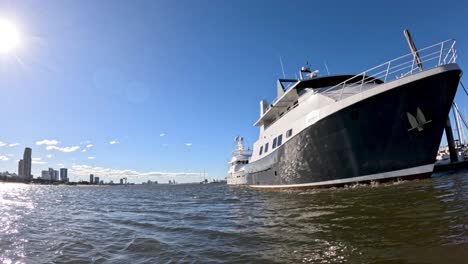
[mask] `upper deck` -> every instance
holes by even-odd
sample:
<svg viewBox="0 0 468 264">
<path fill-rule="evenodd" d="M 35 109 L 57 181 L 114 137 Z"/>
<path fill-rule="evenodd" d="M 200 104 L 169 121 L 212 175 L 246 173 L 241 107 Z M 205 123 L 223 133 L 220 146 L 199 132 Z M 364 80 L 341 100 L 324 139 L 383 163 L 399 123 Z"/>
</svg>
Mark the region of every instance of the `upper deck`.
<svg viewBox="0 0 468 264">
<path fill-rule="evenodd" d="M 290 79 L 286 80 L 278 79 L 278 87 L 280 96 L 274 101 L 266 107 L 265 112 L 255 124 L 255 126 L 269 125 L 289 111 L 297 106 L 299 97 L 309 89 L 312 89 L 314 92 L 319 93 L 329 88 L 346 81 L 351 84 L 362 82 L 362 76 L 350 75 L 330 75 L 327 76 L 304 80 L 294 80 Z M 283 88 L 283 81 L 292 82 L 294 83 L 287 88 Z M 377 84 L 384 83 L 381 80 L 372 78 L 373 82 Z M 328 93 L 327 96 L 334 97 L 333 93 Z M 282 93 L 280 89 L 282 89 Z"/>
</svg>

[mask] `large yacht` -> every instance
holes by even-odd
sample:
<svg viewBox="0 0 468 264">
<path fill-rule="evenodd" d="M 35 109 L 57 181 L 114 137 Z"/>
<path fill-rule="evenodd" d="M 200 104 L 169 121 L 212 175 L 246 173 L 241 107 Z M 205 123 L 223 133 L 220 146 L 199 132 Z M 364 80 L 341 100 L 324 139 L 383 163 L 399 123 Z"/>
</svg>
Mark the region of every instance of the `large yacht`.
<svg viewBox="0 0 468 264">
<path fill-rule="evenodd" d="M 339 75 L 319 76 L 317 71 L 311 71 L 309 67 L 303 67 L 299 73 L 299 79 L 278 79 L 277 84 L 277 98 L 270 103 L 265 100 L 260 100 L 260 117 L 255 124 L 259 129 L 259 139 L 254 143 L 252 155 L 243 168 L 244 178 L 237 183 L 265 189 L 294 189 L 342 186 L 359 182 L 386 181 L 426 178 L 431 176 L 444 128 L 462 73 L 456 62 L 455 40 L 447 40 L 430 46 L 389 61 L 356 75 Z"/>
<path fill-rule="evenodd" d="M 232 154 L 233 154 L 231 159 L 229 162 L 229 167 L 227 180 L 227 184 L 236 185 L 242 185 L 247 184 L 247 178 L 245 172 L 245 167 L 248 163 L 251 156 L 251 149 L 244 149 L 244 139 L 238 135 L 235 139 L 236 147 Z"/>
</svg>

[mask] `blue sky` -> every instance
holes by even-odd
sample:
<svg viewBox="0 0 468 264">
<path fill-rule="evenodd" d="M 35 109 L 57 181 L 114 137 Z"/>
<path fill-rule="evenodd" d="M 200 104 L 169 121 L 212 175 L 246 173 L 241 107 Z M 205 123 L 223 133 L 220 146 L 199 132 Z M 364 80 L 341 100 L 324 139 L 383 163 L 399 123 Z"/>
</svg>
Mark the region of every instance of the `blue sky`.
<svg viewBox="0 0 468 264">
<path fill-rule="evenodd" d="M 14 53 L 0 55 L 0 93 L 2 100 L 0 115 L 2 121 L 0 156 L 0 170 L 17 171 L 17 162 L 26 146 L 33 147 L 33 174 L 37 176 L 43 168 L 68 166 L 72 180 L 85 179 L 89 171 L 108 180 L 110 175 L 132 175 L 136 182 L 148 179 L 163 181 L 174 179 L 180 182 L 200 180 L 199 173 L 206 169 L 209 178 L 224 178 L 234 137 L 239 134 L 244 136 L 250 146 L 256 139 L 259 131 L 252 125 L 259 116 L 259 99 L 274 100 L 276 79 L 282 76 L 279 59 L 282 55 L 287 77 L 291 77 L 308 60 L 312 68 L 325 73 L 324 61 L 332 74 L 356 73 L 409 52 L 402 30 L 409 28 L 419 48 L 450 38 L 458 39 L 459 63 L 463 69 L 468 38 L 467 19 L 468 3 L 461 1 L 390 1 L 344 2 L 322 1 L 16 1 L 2 0 L 0 4 L 0 16 L 13 21 L 22 32 L 22 44 Z M 467 98 L 460 89 L 456 99 L 463 112 L 467 109 Z M 42 140 L 51 140 L 47 144 L 36 145 Z"/>
</svg>

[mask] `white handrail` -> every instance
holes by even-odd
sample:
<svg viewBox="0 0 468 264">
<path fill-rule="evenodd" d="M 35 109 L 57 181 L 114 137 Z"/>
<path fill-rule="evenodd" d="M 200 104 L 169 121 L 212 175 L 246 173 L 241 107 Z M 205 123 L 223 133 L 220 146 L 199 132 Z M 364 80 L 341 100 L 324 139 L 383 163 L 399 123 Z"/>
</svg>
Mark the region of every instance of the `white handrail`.
<svg viewBox="0 0 468 264">
<path fill-rule="evenodd" d="M 336 94 L 337 88 L 341 87 L 340 95 L 338 99 L 340 101 L 344 93 L 344 89 L 356 87 L 360 85 L 359 91 L 361 92 L 364 84 L 375 82 L 375 79 L 383 80 L 383 82 L 391 81 L 411 75 L 416 71 L 418 72 L 421 70 L 417 64 L 416 57 L 412 52 L 391 60 L 369 69 L 319 93 L 326 93 L 332 91 Z M 436 44 L 431 45 L 422 49 L 418 50 L 419 57 L 424 69 L 427 69 L 450 63 L 456 63 L 457 55 L 455 48 L 456 41 L 453 39 L 449 39 Z"/>
</svg>

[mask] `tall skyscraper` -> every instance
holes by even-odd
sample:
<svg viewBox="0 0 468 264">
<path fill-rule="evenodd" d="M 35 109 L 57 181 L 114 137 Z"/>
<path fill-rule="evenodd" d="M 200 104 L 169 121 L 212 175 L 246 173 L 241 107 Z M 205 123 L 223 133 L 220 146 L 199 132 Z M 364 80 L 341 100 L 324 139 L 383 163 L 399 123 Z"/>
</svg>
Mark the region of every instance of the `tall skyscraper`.
<svg viewBox="0 0 468 264">
<path fill-rule="evenodd" d="M 60 180 L 63 181 L 68 181 L 67 168 L 60 168 Z"/>
<path fill-rule="evenodd" d="M 58 170 L 54 170 L 54 180 L 57 180 L 55 181 L 59 180 L 59 171 Z"/>
<path fill-rule="evenodd" d="M 25 148 L 23 158 L 23 169 L 22 173 L 24 178 L 28 179 L 32 178 L 31 171 L 32 157 L 31 159 L 32 153 L 32 149 L 30 148 Z"/>
<path fill-rule="evenodd" d="M 92 184 L 94 183 L 94 175 L 92 174 L 90 174 L 89 179 L 89 183 Z"/>
<path fill-rule="evenodd" d="M 52 168 L 50 168 L 48 169 L 49 173 L 50 180 L 54 180 L 54 169 Z"/>
<path fill-rule="evenodd" d="M 99 179 L 101 179 L 99 177 L 95 177 L 94 179 L 95 181 L 94 182 L 95 184 L 99 184 L 100 183 Z"/>
<path fill-rule="evenodd" d="M 22 178 L 24 174 L 24 161 L 22 160 L 21 159 L 18 163 L 18 177 Z"/>
</svg>

